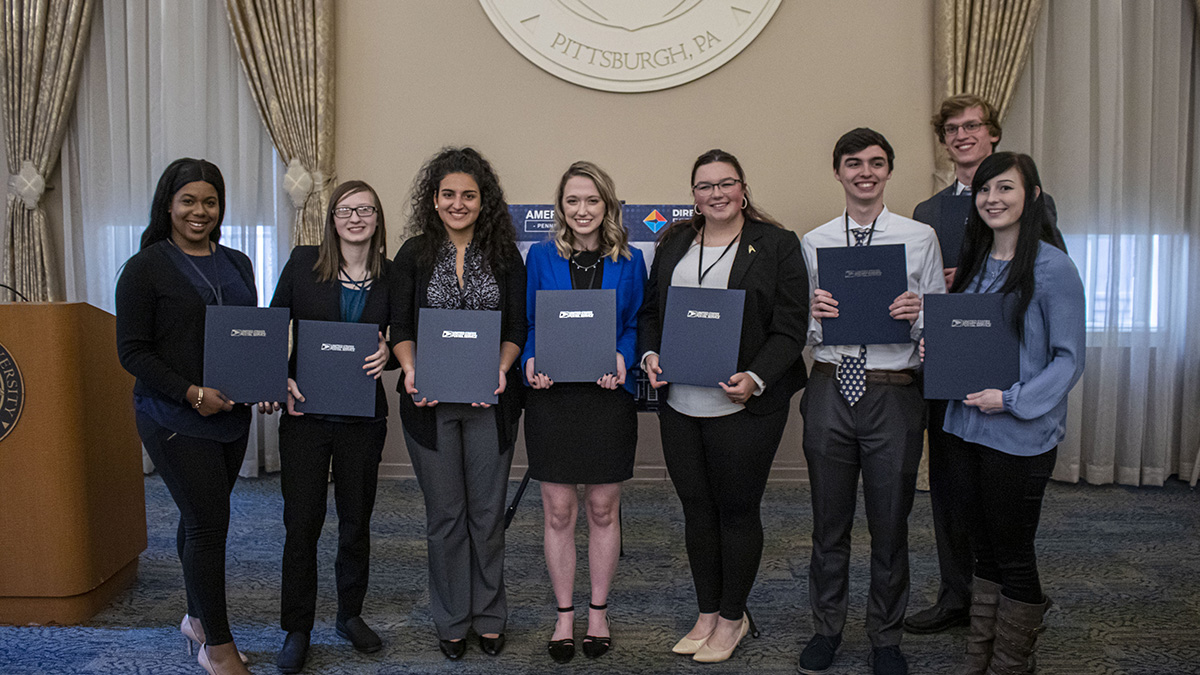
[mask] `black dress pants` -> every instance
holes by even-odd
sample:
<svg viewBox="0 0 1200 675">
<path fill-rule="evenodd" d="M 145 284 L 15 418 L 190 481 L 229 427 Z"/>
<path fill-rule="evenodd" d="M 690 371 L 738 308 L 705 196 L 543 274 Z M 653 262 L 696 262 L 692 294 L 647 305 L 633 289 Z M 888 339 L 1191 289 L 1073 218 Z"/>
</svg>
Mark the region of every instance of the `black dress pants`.
<svg viewBox="0 0 1200 675">
<path fill-rule="evenodd" d="M 947 610 L 964 610 L 971 605 L 971 581 L 974 574 L 974 556 L 971 543 L 972 524 L 966 512 L 954 498 L 956 492 L 969 478 L 962 473 L 963 464 L 954 460 L 953 447 L 962 440 L 942 430 L 947 401 L 929 401 L 929 494 L 939 563 L 940 581 L 937 604 Z"/>
<path fill-rule="evenodd" d="M 954 500 L 967 516 L 971 524 L 976 577 L 1000 584 L 1003 595 L 1020 602 L 1038 605 L 1044 598 L 1036 563 L 1035 541 L 1045 489 L 1056 462 L 1057 447 L 1036 456 L 1015 456 L 950 435 L 952 443 L 950 456 L 956 473 L 966 478 L 953 495 Z"/>
<path fill-rule="evenodd" d="M 847 617 L 851 539 L 860 474 L 870 543 L 870 583 L 866 613 L 866 633 L 874 648 L 899 645 L 909 589 L 908 520 L 914 497 L 916 475 L 921 455 L 926 412 L 919 385 L 868 384 L 861 400 L 849 407 L 832 375 L 814 369 L 800 402 L 804 418 L 803 447 L 810 478 L 813 514 L 813 547 L 809 572 L 809 592 L 815 632 L 828 636 L 841 635 Z"/>
<path fill-rule="evenodd" d="M 283 558 L 281 592 L 281 626 L 286 632 L 299 631 L 310 632 L 314 624 L 317 589 L 317 546 L 326 516 L 329 472 L 332 460 L 334 497 L 338 519 L 338 552 L 334 568 L 338 595 L 338 619 L 343 621 L 361 614 L 369 578 L 370 523 L 376 496 L 378 470 L 387 429 L 385 418 L 359 422 L 340 422 L 309 416 L 290 416 L 285 414 L 280 423 L 281 486 L 284 502 L 284 522 L 286 530 Z"/>
<path fill-rule="evenodd" d="M 663 452 L 669 474 L 682 504 L 685 520 L 685 540 L 700 613 L 719 612 L 725 620 L 741 620 L 761 561 L 763 536 L 760 507 L 768 476 L 787 421 L 788 408 L 764 415 L 756 415 L 744 410 L 725 416 L 708 418 L 687 416 L 664 404 L 659 413 Z"/>
<path fill-rule="evenodd" d="M 146 450 L 180 511 L 180 520 L 177 532 L 177 549 L 182 565 L 187 598 L 187 613 L 201 621 L 209 645 L 221 645 L 232 641 L 227 614 L 225 586 L 226 540 L 230 516 L 230 496 L 246 451 L 249 429 L 238 439 L 227 443 L 182 435 L 161 426 L 149 416 L 139 412 L 135 415 L 138 431 Z"/>
</svg>

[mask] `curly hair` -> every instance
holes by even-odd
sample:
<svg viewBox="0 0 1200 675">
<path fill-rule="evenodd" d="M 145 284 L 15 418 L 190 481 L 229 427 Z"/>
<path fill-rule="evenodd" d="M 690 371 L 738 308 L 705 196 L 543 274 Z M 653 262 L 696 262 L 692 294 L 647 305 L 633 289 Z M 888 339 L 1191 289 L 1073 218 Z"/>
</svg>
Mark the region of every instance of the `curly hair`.
<svg viewBox="0 0 1200 675">
<path fill-rule="evenodd" d="M 602 255 L 616 262 L 619 256 L 632 259 L 628 243 L 628 233 L 622 222 L 622 206 L 617 197 L 614 183 L 609 175 L 594 163 L 586 161 L 577 161 L 570 166 L 561 178 L 556 191 L 554 217 L 554 231 L 553 240 L 560 255 L 564 258 L 570 258 L 575 240 L 574 233 L 565 220 L 563 204 L 564 193 L 566 184 L 571 177 L 584 177 L 592 181 L 605 207 L 604 217 L 600 228 L 599 249 Z"/>
<path fill-rule="evenodd" d="M 370 251 L 367 261 L 367 270 L 371 278 L 380 278 L 383 268 L 383 260 L 387 255 L 387 239 L 384 212 L 377 193 L 367 182 L 359 180 L 350 180 L 342 183 L 335 188 L 331 195 L 327 208 L 322 240 L 319 246 L 318 259 L 313 268 L 320 282 L 327 282 L 336 279 L 344 262 L 341 251 L 340 241 L 335 222 L 334 211 L 341 200 L 358 192 L 368 192 L 371 196 L 376 209 L 375 220 L 376 228 L 370 242 Z"/>
<path fill-rule="evenodd" d="M 720 149 L 711 149 L 698 157 L 694 163 L 690 176 L 690 184 L 694 184 L 697 171 L 702 166 L 714 163 L 723 163 L 731 165 L 742 182 L 745 198 L 745 205 L 742 209 L 743 217 L 747 220 L 762 222 L 780 228 L 785 227 L 763 210 L 755 205 L 750 193 L 750 189 L 745 180 L 745 174 L 740 163 L 734 155 Z M 659 244 L 679 229 L 688 227 L 697 232 L 704 226 L 705 217 L 696 209 L 692 218 L 674 222 L 669 227 L 663 228 L 656 240 Z"/>
<path fill-rule="evenodd" d="M 168 165 L 159 179 L 151 205 L 149 222 L 141 237 L 140 248 L 144 249 L 153 244 L 170 237 L 172 229 L 171 212 L 172 201 L 176 193 L 190 182 L 206 182 L 213 186 L 217 194 L 219 210 L 216 227 L 209 234 L 210 242 L 219 242 L 221 234 L 221 225 L 226 209 L 225 186 L 222 174 L 217 166 L 205 160 L 184 157 L 176 160 Z"/>
<path fill-rule="evenodd" d="M 473 239 L 496 275 L 506 270 L 506 258 L 516 246 L 516 233 L 500 182 L 490 163 L 476 149 L 469 147 L 445 147 L 425 163 L 417 174 L 411 190 L 409 235 L 425 235 L 424 243 L 418 259 L 423 268 L 432 269 L 436 261 L 437 252 L 448 237 L 445 226 L 435 208 L 437 193 L 443 179 L 449 174 L 460 173 L 468 175 L 476 182 L 480 191 L 480 211 L 474 226 Z"/>
</svg>

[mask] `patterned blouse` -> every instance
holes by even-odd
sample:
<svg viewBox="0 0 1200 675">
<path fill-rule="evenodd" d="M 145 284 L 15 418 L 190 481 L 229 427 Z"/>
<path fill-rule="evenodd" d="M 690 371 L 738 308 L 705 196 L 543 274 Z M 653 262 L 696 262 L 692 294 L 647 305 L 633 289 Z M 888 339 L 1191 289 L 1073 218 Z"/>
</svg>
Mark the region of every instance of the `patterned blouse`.
<svg viewBox="0 0 1200 675">
<path fill-rule="evenodd" d="M 500 290 L 487 259 L 473 240 L 467 247 L 464 254 L 463 287 L 459 287 L 456 271 L 456 247 L 447 239 L 439 249 L 427 292 L 427 307 L 441 309 L 500 310 Z"/>
</svg>

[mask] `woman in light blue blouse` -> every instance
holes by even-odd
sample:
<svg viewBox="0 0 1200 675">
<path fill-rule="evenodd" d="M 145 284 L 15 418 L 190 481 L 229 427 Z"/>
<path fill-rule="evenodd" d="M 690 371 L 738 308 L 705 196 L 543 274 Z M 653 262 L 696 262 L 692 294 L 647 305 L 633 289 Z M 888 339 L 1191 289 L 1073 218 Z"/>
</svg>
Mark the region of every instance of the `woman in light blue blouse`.
<svg viewBox="0 0 1200 675">
<path fill-rule="evenodd" d="M 1020 378 L 1007 390 L 987 389 L 949 403 L 943 429 L 951 435 L 955 475 L 968 476 L 952 498 L 965 510 L 972 525 L 976 577 L 973 582 L 971 625 L 964 666 L 958 673 L 1032 673 L 1035 642 L 1049 603 L 1039 581 L 1034 543 L 1045 488 L 1055 464 L 1057 447 L 1064 435 L 1068 393 L 1083 373 L 1085 340 L 1084 293 L 1080 277 L 1068 255 L 1042 240 L 1045 212 L 1040 181 L 1035 164 L 1028 155 L 1004 152 L 987 157 L 976 173 L 972 187 L 974 203 L 966 229 L 960 268 L 951 293 L 1003 293 L 1015 299 L 1014 326 L 1020 338 Z"/>
</svg>

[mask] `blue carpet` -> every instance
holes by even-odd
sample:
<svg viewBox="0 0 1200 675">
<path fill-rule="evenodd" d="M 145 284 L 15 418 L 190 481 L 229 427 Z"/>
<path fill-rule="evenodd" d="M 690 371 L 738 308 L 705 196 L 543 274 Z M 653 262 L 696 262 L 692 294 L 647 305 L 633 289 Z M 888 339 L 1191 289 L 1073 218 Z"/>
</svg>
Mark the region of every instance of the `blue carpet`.
<svg viewBox="0 0 1200 675">
<path fill-rule="evenodd" d="M 614 651 L 594 662 L 580 655 L 565 667 L 551 663 L 544 650 L 555 615 L 541 548 L 541 507 L 536 483 L 531 485 L 508 537 L 509 645 L 498 659 L 485 656 L 473 645 L 463 662 L 450 663 L 439 654 L 428 613 L 422 502 L 415 481 L 382 482 L 374 524 L 372 580 L 365 616 L 386 641 L 383 652 L 362 656 L 334 635 L 333 545 L 337 532 L 332 510 L 321 545 L 322 577 L 308 673 L 794 673 L 798 649 L 810 635 L 806 579 L 811 521 L 807 484 L 770 484 L 763 504 L 767 536 L 762 568 L 750 604 L 763 635 L 759 640 L 747 638 L 729 662 L 705 667 L 667 651 L 694 619 L 694 598 L 682 541 L 682 516 L 669 483 L 628 483 L 623 502 L 626 551 L 610 598 Z M 1043 580 L 1055 603 L 1039 648 L 1041 672 L 1055 674 L 1200 674 L 1200 495 L 1175 480 L 1163 489 L 1050 485 L 1038 542 Z M 200 673 L 177 628 L 184 609 L 181 574 L 174 547 L 175 508 L 159 478 L 146 478 L 149 541 L 135 585 L 84 627 L 0 627 L 0 674 L 117 673 Z M 228 563 L 230 612 L 237 644 L 250 656 L 253 673 L 277 673 L 273 659 L 283 637 L 277 623 L 279 570 L 283 537 L 278 477 L 239 481 L 234 496 Z M 868 541 L 861 511 L 855 529 L 849 618 L 842 650 L 831 674 L 865 673 L 869 648 L 862 627 L 867 579 Z M 923 608 L 936 594 L 936 562 L 927 496 L 919 493 L 911 521 L 913 608 Z M 903 645 L 913 673 L 947 672 L 961 652 L 965 631 L 933 636 L 906 636 Z M 577 606 L 586 603 L 585 526 L 581 525 Z M 577 640 L 587 627 L 580 612 Z"/>
</svg>

